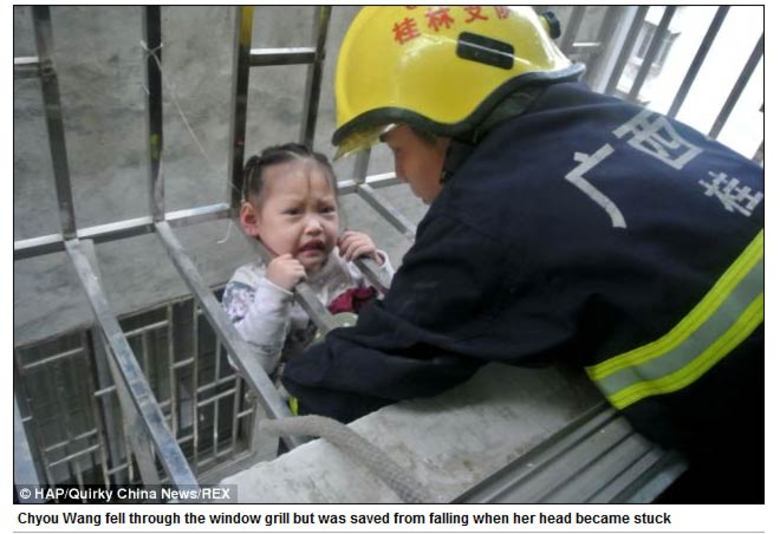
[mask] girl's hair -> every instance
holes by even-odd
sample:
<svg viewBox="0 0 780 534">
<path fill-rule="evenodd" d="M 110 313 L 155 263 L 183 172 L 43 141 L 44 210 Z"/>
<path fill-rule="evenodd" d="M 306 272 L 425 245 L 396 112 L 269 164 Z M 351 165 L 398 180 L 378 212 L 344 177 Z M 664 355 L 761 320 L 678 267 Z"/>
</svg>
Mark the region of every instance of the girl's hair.
<svg viewBox="0 0 780 534">
<path fill-rule="evenodd" d="M 327 157 L 320 153 L 314 151 L 305 145 L 297 143 L 286 143 L 265 148 L 260 155 L 253 155 L 246 162 L 243 172 L 243 186 L 242 197 L 248 201 L 255 201 L 260 198 L 263 187 L 263 172 L 265 168 L 278 164 L 296 160 L 311 159 L 319 163 L 327 172 L 331 186 L 336 194 L 337 188 L 335 173 Z"/>
</svg>

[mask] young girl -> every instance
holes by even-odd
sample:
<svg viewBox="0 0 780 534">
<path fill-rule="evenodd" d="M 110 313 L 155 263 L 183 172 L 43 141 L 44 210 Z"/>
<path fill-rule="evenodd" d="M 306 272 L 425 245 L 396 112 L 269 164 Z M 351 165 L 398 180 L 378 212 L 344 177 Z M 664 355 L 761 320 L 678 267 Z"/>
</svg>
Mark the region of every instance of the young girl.
<svg viewBox="0 0 780 534">
<path fill-rule="evenodd" d="M 376 289 L 368 285 L 352 260 L 362 256 L 372 257 L 391 277 L 393 273 L 387 254 L 378 250 L 366 234 L 349 230 L 338 236 L 339 221 L 336 180 L 333 170 L 326 157 L 299 144 L 290 143 L 265 149 L 260 156 L 251 156 L 244 169 L 244 199 L 240 212 L 240 222 L 245 232 L 261 241 L 275 258 L 267 265 L 258 259 L 237 269 L 224 291 L 222 302 L 238 331 L 254 350 L 269 376 L 275 374 L 280 364 L 301 352 L 314 338 L 317 329 L 302 308 L 293 301 L 293 288 L 300 280 L 306 280 L 326 307 L 333 313 L 358 312 L 361 306 L 377 296 Z"/>
</svg>

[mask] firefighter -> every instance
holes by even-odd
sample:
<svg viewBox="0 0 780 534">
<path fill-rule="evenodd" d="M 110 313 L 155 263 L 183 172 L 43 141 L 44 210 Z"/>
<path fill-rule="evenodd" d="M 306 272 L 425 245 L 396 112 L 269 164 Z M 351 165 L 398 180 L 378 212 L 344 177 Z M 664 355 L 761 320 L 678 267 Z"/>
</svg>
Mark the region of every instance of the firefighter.
<svg viewBox="0 0 780 534">
<path fill-rule="evenodd" d="M 682 498 L 690 502 L 762 502 L 763 496 L 763 172 L 759 166 L 683 124 L 641 107 L 593 92 L 578 80 L 584 66 L 570 62 L 551 41 L 558 32 L 556 21 L 527 7 L 364 7 L 352 22 L 341 47 L 335 78 L 337 129 L 332 137 L 340 156 L 384 141 L 394 153 L 397 176 L 430 206 L 384 300 L 366 308 L 355 327 L 335 330 L 285 369 L 283 382 L 302 410 L 349 421 L 397 400 L 436 394 L 466 379 L 488 361 L 529 366 L 560 361 L 582 367 L 605 396 L 645 437 L 685 453 L 699 484 Z"/>
</svg>

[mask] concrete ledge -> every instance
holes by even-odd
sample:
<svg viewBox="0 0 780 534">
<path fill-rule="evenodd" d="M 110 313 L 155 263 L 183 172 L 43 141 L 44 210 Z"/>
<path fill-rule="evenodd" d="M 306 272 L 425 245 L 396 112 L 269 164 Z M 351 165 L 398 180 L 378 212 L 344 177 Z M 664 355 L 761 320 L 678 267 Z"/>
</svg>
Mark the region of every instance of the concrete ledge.
<svg viewBox="0 0 780 534">
<path fill-rule="evenodd" d="M 352 423 L 351 428 L 382 449 L 397 463 L 425 486 L 436 502 L 449 502 L 503 467 L 525 454 L 603 400 L 583 375 L 558 368 L 528 369 L 492 364 L 482 369 L 469 381 L 437 397 L 408 401 L 384 408 Z M 222 480 L 222 484 L 236 484 L 240 503 L 400 503 L 399 497 L 364 466 L 355 463 L 335 446 L 322 440 L 314 440 L 272 461 L 264 462 Z"/>
</svg>

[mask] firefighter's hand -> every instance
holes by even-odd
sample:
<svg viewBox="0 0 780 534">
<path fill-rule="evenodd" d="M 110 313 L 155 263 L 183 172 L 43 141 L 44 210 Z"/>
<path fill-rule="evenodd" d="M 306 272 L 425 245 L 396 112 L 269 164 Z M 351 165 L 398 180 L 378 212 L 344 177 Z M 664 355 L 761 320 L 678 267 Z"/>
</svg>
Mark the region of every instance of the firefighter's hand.
<svg viewBox="0 0 780 534">
<path fill-rule="evenodd" d="M 345 231 L 340 237 L 338 241 L 339 255 L 347 261 L 353 261 L 360 257 L 368 257 L 376 261 L 379 265 L 383 264 L 384 260 L 380 254 L 378 254 L 375 244 L 369 236 L 363 233 L 355 231 Z"/>
<path fill-rule="evenodd" d="M 291 291 L 298 283 L 306 278 L 306 274 L 305 269 L 301 263 L 290 254 L 286 253 L 274 258 L 269 264 L 266 271 L 266 277 L 269 281 L 282 288 Z"/>
</svg>

